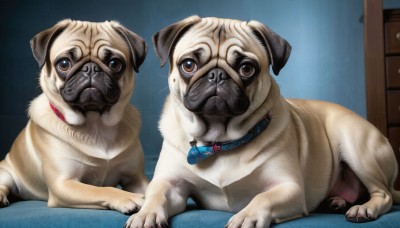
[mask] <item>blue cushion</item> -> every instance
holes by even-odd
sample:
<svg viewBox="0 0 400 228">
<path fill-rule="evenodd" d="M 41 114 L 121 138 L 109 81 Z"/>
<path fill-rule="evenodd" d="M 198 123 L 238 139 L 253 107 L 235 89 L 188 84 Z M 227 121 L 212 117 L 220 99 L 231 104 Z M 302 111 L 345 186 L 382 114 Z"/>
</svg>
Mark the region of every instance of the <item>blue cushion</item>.
<svg viewBox="0 0 400 228">
<path fill-rule="evenodd" d="M 128 217 L 118 212 L 109 210 L 80 209 L 60 208 L 48 208 L 46 202 L 38 201 L 22 201 L 11 204 L 9 207 L 0 209 L 0 227 L 101 227 L 123 227 Z M 190 226 L 191 228 L 204 227 L 211 228 L 215 227 L 222 228 L 233 214 L 226 212 L 206 210 L 201 210 L 191 206 L 185 212 L 171 218 L 169 222 L 170 226 L 175 228 L 186 227 Z M 335 214 L 328 214 L 314 213 L 306 217 L 275 225 L 272 227 L 282 228 L 305 227 L 311 228 L 314 227 L 360 227 L 360 224 L 349 223 L 345 220 L 343 215 Z M 384 228 L 393 227 L 400 227 L 400 206 L 395 205 L 389 213 L 382 216 L 376 221 L 368 223 L 363 223 L 361 227 L 380 227 Z"/>
<path fill-rule="evenodd" d="M 39 201 L 21 201 L 12 204 L 5 208 L 0 208 L 0 227 L 69 227 L 100 227 L 98 228 L 107 227 L 123 227 L 128 217 L 118 212 L 109 210 L 80 209 L 62 208 L 47 208 L 47 202 Z"/>
<path fill-rule="evenodd" d="M 342 228 L 353 227 L 361 228 L 359 227 L 381 228 L 400 227 L 400 205 L 394 205 L 389 213 L 383 215 L 375 221 L 359 224 L 347 222 L 343 214 L 335 214 L 313 213 L 306 217 L 292 220 L 279 224 L 272 225 L 272 227 L 281 228 L 297 228 L 301 227 L 312 228 L 334 228 L 340 227 Z M 191 228 L 200 228 L 205 227 L 210 228 L 217 227 L 222 228 L 233 214 L 234 213 L 206 210 L 188 210 L 183 213 L 172 217 L 169 222 L 172 228 L 187 228 L 189 223 Z"/>
</svg>

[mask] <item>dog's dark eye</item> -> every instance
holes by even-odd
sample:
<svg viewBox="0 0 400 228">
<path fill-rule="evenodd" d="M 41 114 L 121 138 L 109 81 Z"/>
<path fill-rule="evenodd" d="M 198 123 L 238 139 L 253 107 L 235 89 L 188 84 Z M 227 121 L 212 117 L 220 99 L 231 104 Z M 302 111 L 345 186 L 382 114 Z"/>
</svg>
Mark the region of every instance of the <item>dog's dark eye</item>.
<svg viewBox="0 0 400 228">
<path fill-rule="evenodd" d="M 240 65 L 239 70 L 239 75 L 242 77 L 249 77 L 253 76 L 256 71 L 256 69 L 252 64 L 248 63 L 242 63 L 244 64 Z"/>
<path fill-rule="evenodd" d="M 121 71 L 121 70 L 123 66 L 122 62 L 120 60 L 116 59 L 111 59 L 108 64 L 108 66 L 110 69 L 111 70 L 115 72 L 117 72 Z"/>
<path fill-rule="evenodd" d="M 72 65 L 70 60 L 67 58 L 63 58 L 57 63 L 57 67 L 60 71 L 64 72 L 70 69 Z"/>
<path fill-rule="evenodd" d="M 181 64 L 181 68 L 184 73 L 188 74 L 192 74 L 197 71 L 197 66 L 195 62 L 193 61 L 195 60 L 189 59 L 185 59 Z"/>
<path fill-rule="evenodd" d="M 121 71 L 123 67 L 123 63 L 118 59 L 114 59 L 116 58 L 112 59 L 111 59 L 108 64 L 109 69 L 113 71 L 114 72 L 119 72 Z"/>
</svg>

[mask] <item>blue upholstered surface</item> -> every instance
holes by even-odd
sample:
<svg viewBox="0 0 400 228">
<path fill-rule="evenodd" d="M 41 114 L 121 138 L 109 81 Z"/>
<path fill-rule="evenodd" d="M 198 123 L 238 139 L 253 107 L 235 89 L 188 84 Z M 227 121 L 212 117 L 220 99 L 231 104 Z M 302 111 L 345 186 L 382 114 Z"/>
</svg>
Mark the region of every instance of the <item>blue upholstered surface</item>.
<svg viewBox="0 0 400 228">
<path fill-rule="evenodd" d="M 0 208 L 0 227 L 83 227 L 123 227 L 128 217 L 116 211 L 104 210 L 80 209 L 58 208 L 48 208 L 46 202 L 36 201 L 25 201 L 15 203 L 6 208 Z M 305 227 L 309 228 L 332 227 L 375 227 L 380 227 L 384 228 L 393 227 L 400 227 L 400 206 L 396 205 L 392 209 L 390 213 L 382 216 L 374 222 L 359 224 L 350 223 L 345 220 L 343 215 L 333 214 L 320 214 L 314 213 L 307 217 L 302 218 L 275 225 L 272 227 L 283 228 Z M 190 209 L 183 213 L 171 218 L 169 222 L 171 227 L 181 228 L 192 227 L 190 228 L 203 227 L 211 228 L 215 227 L 222 228 L 232 215 L 232 213 L 206 210 Z"/>
</svg>

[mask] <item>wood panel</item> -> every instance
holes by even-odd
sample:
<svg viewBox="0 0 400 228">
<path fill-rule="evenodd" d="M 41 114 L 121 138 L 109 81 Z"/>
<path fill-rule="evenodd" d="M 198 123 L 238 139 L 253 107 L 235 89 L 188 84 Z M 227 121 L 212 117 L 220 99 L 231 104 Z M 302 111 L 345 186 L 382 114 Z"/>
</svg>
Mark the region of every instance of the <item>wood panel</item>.
<svg viewBox="0 0 400 228">
<path fill-rule="evenodd" d="M 364 31 L 365 63 L 366 91 L 367 115 L 367 119 L 373 124 L 386 136 L 388 135 L 387 128 L 386 106 L 384 64 L 384 42 L 383 19 L 383 5 L 382 0 L 363 0 L 364 20 Z"/>
</svg>

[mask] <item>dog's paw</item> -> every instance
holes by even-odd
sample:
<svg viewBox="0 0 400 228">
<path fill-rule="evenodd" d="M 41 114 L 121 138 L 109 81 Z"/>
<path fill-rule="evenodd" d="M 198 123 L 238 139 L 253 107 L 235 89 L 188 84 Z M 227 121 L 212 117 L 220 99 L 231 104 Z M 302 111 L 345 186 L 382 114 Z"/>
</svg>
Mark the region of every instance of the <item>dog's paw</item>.
<svg viewBox="0 0 400 228">
<path fill-rule="evenodd" d="M 352 207 L 346 212 L 345 216 L 348 221 L 355 223 L 363 223 L 372 221 L 376 220 L 376 219 L 378 215 L 375 213 L 365 205 L 356 205 Z"/>
<path fill-rule="evenodd" d="M 227 224 L 226 223 L 225 228 L 235 228 L 244 227 L 248 228 L 259 227 L 269 227 L 271 222 L 271 213 L 268 212 L 263 210 L 246 210 L 246 208 L 243 210 L 231 217 Z"/>
<path fill-rule="evenodd" d="M 347 205 L 347 203 L 343 198 L 337 197 L 333 197 L 328 200 L 329 202 L 329 207 L 330 211 L 334 212 L 335 213 L 344 213 L 346 209 Z"/>
<path fill-rule="evenodd" d="M 9 202 L 7 196 L 2 194 L 0 194 L 0 208 L 3 208 L 9 206 Z"/>
<path fill-rule="evenodd" d="M 110 206 L 111 209 L 115 210 L 127 215 L 130 215 L 139 211 L 144 202 L 144 195 L 142 194 L 138 194 L 127 192 L 123 192 L 126 193 L 122 195 L 118 198 L 114 198 L 113 201 Z"/>
<path fill-rule="evenodd" d="M 149 212 L 141 211 L 136 214 L 132 215 L 127 221 L 125 225 L 125 228 L 133 228 L 152 227 L 161 228 L 168 227 L 167 217 L 159 213 L 153 212 Z"/>
</svg>

